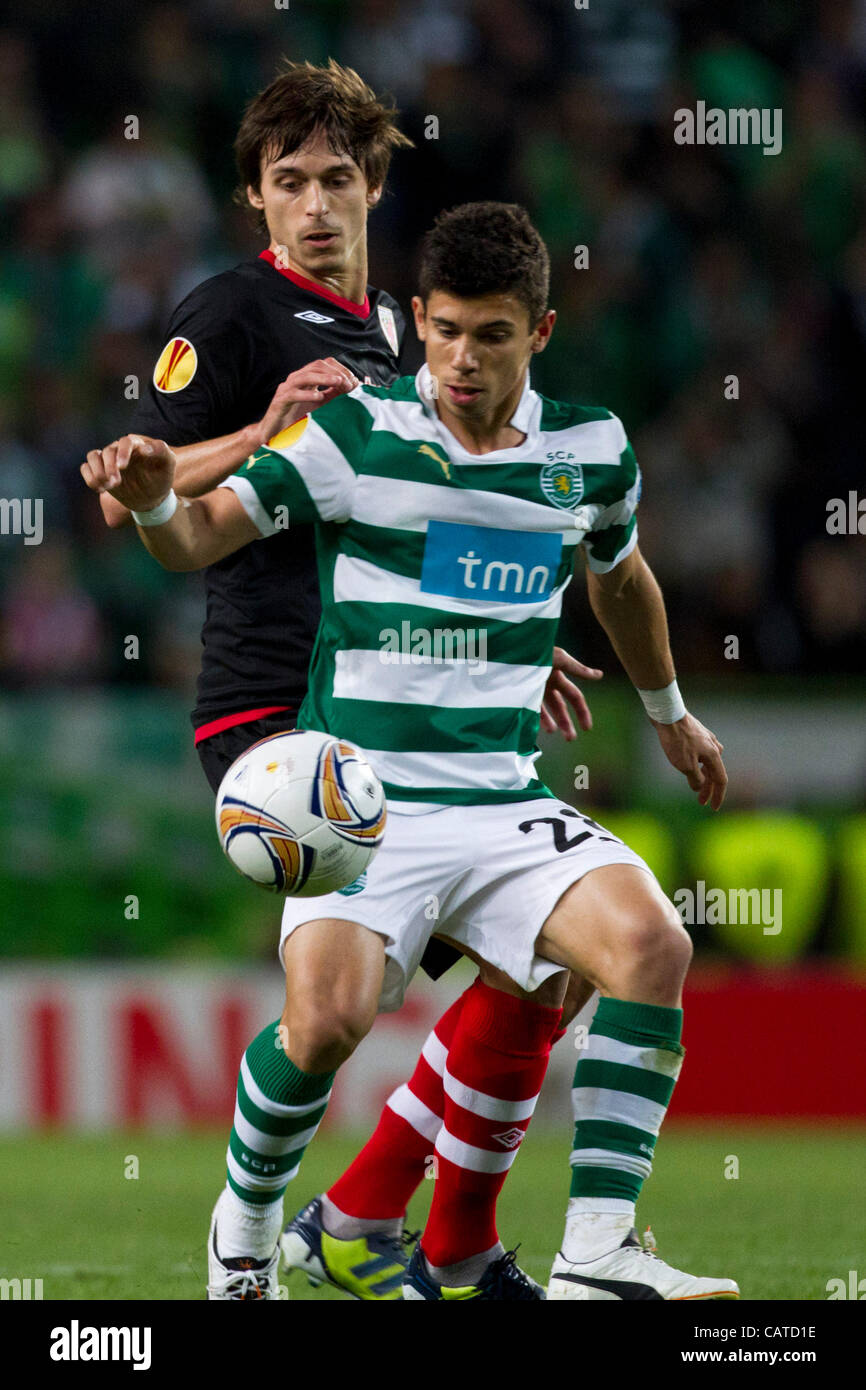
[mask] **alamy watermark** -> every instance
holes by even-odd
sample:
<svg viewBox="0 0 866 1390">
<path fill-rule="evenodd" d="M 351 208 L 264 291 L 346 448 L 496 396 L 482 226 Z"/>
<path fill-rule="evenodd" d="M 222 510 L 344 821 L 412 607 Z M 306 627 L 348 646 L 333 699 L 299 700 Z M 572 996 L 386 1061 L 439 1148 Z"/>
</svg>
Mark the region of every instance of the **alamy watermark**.
<svg viewBox="0 0 866 1390">
<path fill-rule="evenodd" d="M 708 109 L 706 102 L 699 100 L 694 108 L 678 108 L 674 113 L 674 142 L 681 145 L 762 145 L 764 155 L 777 155 L 782 147 L 782 108 L 733 108 L 728 110 L 712 107 Z"/>
<path fill-rule="evenodd" d="M 20 1277 L 8 1278 L 0 1278 L 0 1301 L 13 1300 L 18 1301 L 43 1300 L 43 1278 Z"/>
<path fill-rule="evenodd" d="M 72 1319 L 68 1326 L 60 1325 L 52 1328 L 49 1355 L 53 1361 L 120 1361 L 132 1363 L 133 1370 L 149 1370 L 152 1358 L 152 1329 L 148 1326 L 82 1326 L 78 1319 Z"/>
<path fill-rule="evenodd" d="M 861 1301 L 866 1300 L 866 1278 L 860 1278 L 858 1270 L 848 1270 L 847 1275 L 847 1281 L 843 1278 L 838 1277 L 829 1279 L 825 1285 L 828 1301 L 846 1299 Z"/>
<path fill-rule="evenodd" d="M 705 880 L 698 880 L 694 889 L 686 888 L 677 889 L 672 896 L 674 905 L 680 913 L 684 925 L 706 924 L 713 925 L 741 924 L 762 925 L 764 935 L 775 935 L 782 931 L 782 889 L 707 888 Z"/>
<path fill-rule="evenodd" d="M 0 498 L 0 535 L 9 535 L 24 536 L 24 545 L 39 545 L 43 538 L 43 500 L 39 498 L 34 499 L 28 498 Z"/>
<path fill-rule="evenodd" d="M 379 632 L 380 649 L 379 656 L 382 663 L 388 665 L 434 665 L 456 660 L 465 662 L 471 674 L 481 674 L 487 670 L 487 632 L 485 628 L 435 628 L 413 627 L 409 620 L 403 620 L 399 628 L 384 628 Z"/>
<path fill-rule="evenodd" d="M 827 512 L 826 527 L 827 533 L 833 535 L 845 534 L 856 535 L 866 535 L 866 497 L 860 498 L 855 490 L 849 490 L 847 499 L 839 498 L 829 499 L 826 505 Z"/>
</svg>

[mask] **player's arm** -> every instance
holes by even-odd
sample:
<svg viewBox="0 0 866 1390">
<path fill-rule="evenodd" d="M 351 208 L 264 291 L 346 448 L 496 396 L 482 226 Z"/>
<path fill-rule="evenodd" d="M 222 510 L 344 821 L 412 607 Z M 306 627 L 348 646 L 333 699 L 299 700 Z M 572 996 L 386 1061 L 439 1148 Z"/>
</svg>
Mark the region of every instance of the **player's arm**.
<svg viewBox="0 0 866 1390">
<path fill-rule="evenodd" d="M 246 461 L 241 470 L 202 498 L 177 500 L 172 486 L 176 465 L 173 451 L 165 442 L 137 435 L 128 436 L 82 465 L 81 473 L 88 486 L 96 492 L 108 491 L 134 513 L 141 539 L 152 555 L 169 570 L 188 571 L 208 566 L 253 540 L 275 534 L 291 525 L 348 521 L 357 480 L 355 466 L 343 451 L 346 447 L 355 459 L 363 458 L 373 419 L 360 401 L 345 395 L 328 403 L 314 421 L 310 416 L 299 424 L 296 439 L 273 441 Z"/>
<path fill-rule="evenodd" d="M 274 437 L 335 396 L 353 390 L 359 383 L 350 370 L 333 358 L 315 360 L 292 373 L 280 384 L 262 419 L 232 433 L 216 438 L 173 448 L 176 464 L 174 487 L 179 494 L 191 498 L 199 497 L 216 488 L 241 466 L 248 457 Z M 132 523 L 130 512 L 110 492 L 102 492 L 100 502 L 105 520 L 111 528 L 118 528 Z M 87 456 L 88 462 L 99 464 L 95 456 L 105 451 L 92 450 Z"/>
<path fill-rule="evenodd" d="M 218 487 L 221 482 L 238 468 L 242 462 L 264 442 L 261 437 L 259 424 L 253 424 L 233 433 L 214 439 L 174 448 L 173 452 L 176 462 L 174 479 L 176 491 L 189 498 L 199 497 Z M 111 492 L 100 493 L 100 503 L 104 518 L 109 527 L 117 529 L 133 524 L 131 513 Z M 87 455 L 88 463 L 94 463 L 105 450 L 92 450 Z M 118 448 L 123 441 L 116 441 L 110 448 Z"/>
<path fill-rule="evenodd" d="M 108 492 L 127 509 L 146 519 L 138 523 L 139 534 L 147 550 L 169 571 L 188 571 L 202 569 L 261 536 L 261 532 L 244 509 L 234 492 L 220 487 L 198 499 L 175 499 L 173 484 L 176 468 L 175 454 L 165 442 L 132 435 L 101 451 L 97 460 L 89 457 L 80 469 L 87 486 L 100 493 Z"/>
<path fill-rule="evenodd" d="M 660 588 L 636 544 L 629 554 L 605 574 L 587 569 L 588 595 L 594 614 L 605 630 L 616 653 L 637 689 L 657 689 L 667 686 L 674 678 L 674 664 L 670 649 L 665 608 Z"/>
<path fill-rule="evenodd" d="M 587 568 L 588 594 L 592 608 L 633 684 L 643 693 L 662 691 L 676 679 L 670 646 L 665 608 L 660 588 L 636 544 L 630 552 L 612 567 L 600 573 Z M 722 746 L 717 737 L 686 712 L 672 724 L 652 719 L 667 758 L 686 778 L 701 804 L 719 809 L 724 799 L 727 777 L 721 755 Z"/>
</svg>

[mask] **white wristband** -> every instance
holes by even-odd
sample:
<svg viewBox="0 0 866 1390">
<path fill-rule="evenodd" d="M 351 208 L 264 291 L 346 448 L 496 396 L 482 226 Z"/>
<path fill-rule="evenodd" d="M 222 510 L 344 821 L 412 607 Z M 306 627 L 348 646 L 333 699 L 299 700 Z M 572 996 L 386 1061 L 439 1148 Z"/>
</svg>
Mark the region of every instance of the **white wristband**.
<svg viewBox="0 0 866 1390">
<path fill-rule="evenodd" d="M 650 690 L 637 690 L 649 717 L 659 723 L 671 724 L 680 720 L 687 712 L 675 679 L 665 688 Z"/>
<path fill-rule="evenodd" d="M 155 507 L 149 511 L 141 512 L 132 511 L 131 514 L 136 524 L 145 527 L 159 526 L 171 519 L 175 512 L 179 501 L 175 492 L 172 488 L 165 498 Z"/>
</svg>

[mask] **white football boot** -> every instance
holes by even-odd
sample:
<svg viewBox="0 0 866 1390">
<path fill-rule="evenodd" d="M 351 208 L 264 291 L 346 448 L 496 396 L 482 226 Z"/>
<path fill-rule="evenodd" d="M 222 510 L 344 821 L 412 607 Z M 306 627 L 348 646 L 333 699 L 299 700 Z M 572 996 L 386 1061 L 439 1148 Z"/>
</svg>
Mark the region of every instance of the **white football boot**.
<svg viewBox="0 0 866 1390">
<path fill-rule="evenodd" d="M 632 1229 L 622 1244 L 605 1255 L 580 1263 L 571 1262 L 560 1252 L 554 1260 L 547 1292 L 547 1300 L 616 1301 L 645 1300 L 680 1301 L 726 1299 L 739 1299 L 739 1286 L 730 1279 L 699 1278 L 669 1266 L 639 1240 L 636 1229 Z"/>
<path fill-rule="evenodd" d="M 207 1294 L 208 1300 L 254 1301 L 267 1300 L 278 1300 L 284 1297 L 278 1283 L 279 1245 L 275 1243 L 273 1255 L 267 1259 L 239 1258 L 224 1258 L 219 1253 L 217 1242 L 217 1213 L 215 1208 L 211 1221 L 208 1243 L 208 1277 Z"/>
</svg>

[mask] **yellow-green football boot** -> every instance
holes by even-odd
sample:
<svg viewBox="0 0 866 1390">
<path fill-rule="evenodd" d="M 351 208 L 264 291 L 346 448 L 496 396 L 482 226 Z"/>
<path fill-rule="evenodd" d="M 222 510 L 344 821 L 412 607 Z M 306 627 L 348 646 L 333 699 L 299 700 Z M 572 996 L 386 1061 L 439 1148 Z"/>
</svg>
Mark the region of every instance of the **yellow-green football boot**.
<svg viewBox="0 0 866 1390">
<path fill-rule="evenodd" d="M 326 1282 L 363 1301 L 393 1301 L 403 1299 L 402 1286 L 408 1263 L 405 1245 L 415 1237 L 397 1237 L 381 1232 L 349 1240 L 333 1238 L 323 1227 L 321 1196 L 317 1196 L 285 1226 L 280 1242 L 285 1269 L 302 1271 L 313 1286 Z"/>
</svg>

